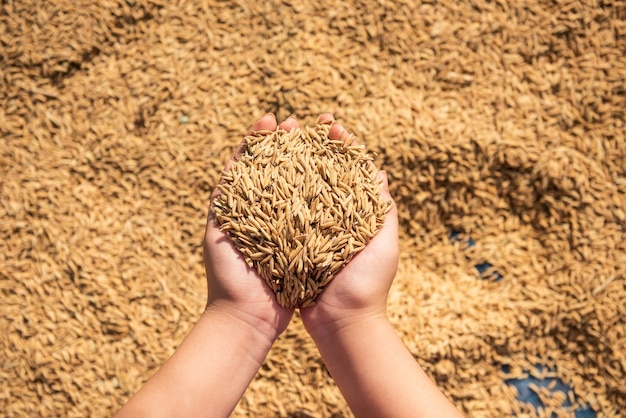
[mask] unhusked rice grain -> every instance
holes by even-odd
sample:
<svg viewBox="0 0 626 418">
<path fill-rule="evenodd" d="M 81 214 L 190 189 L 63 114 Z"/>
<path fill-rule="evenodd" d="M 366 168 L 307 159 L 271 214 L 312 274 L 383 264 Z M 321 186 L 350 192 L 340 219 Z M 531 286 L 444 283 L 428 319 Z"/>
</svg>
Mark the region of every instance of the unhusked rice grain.
<svg viewBox="0 0 626 418">
<path fill-rule="evenodd" d="M 336 140 L 329 139 L 330 124 L 318 124 L 288 131 L 282 130 L 254 132 L 245 137 L 240 152 L 224 173 L 212 206 L 212 212 L 222 231 L 227 232 L 250 266 L 254 268 L 275 293 L 277 300 L 283 307 L 311 307 L 324 288 L 357 253 L 364 248 L 381 227 L 391 202 L 382 202 L 381 193 L 382 183 L 377 177 L 377 171 L 363 145 L 359 145 L 353 136 Z"/>
<path fill-rule="evenodd" d="M 567 399 L 543 396 L 548 404 L 541 413 L 572 417 L 576 408 L 585 404 L 601 417 L 620 417 L 626 409 L 626 100 L 626 3 L 622 0 L 559 0 L 318 1 L 6 0 L 0 4 L 0 409 L 6 417 L 56 416 L 109 418 L 175 350 L 205 307 L 207 290 L 202 260 L 202 242 L 208 202 L 226 161 L 247 125 L 268 111 L 282 121 L 293 114 L 302 124 L 329 110 L 353 131 L 388 175 L 390 192 L 398 209 L 401 253 L 399 267 L 388 298 L 387 314 L 415 359 L 467 417 L 538 416 L 536 409 L 520 401 L 507 379 L 524 378 L 542 365 L 571 388 Z M 232 416 L 348 417 L 352 415 L 297 314 L 272 348 Z M 483 274 L 474 266 L 492 264 Z"/>
</svg>

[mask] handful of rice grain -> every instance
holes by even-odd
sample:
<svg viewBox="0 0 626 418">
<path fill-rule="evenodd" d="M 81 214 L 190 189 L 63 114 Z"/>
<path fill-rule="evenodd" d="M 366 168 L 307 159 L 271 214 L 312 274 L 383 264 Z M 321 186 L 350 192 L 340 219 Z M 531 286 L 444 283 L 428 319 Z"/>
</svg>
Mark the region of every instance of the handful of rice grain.
<svg viewBox="0 0 626 418">
<path fill-rule="evenodd" d="M 329 139 L 330 124 L 320 124 L 313 127 L 298 128 L 288 132 L 283 130 L 255 132 L 245 137 L 241 154 L 224 174 L 218 187 L 219 193 L 212 204 L 212 211 L 222 231 L 226 231 L 249 265 L 254 268 L 274 292 L 280 305 L 291 308 L 312 306 L 324 288 L 335 276 L 368 242 L 380 229 L 390 204 L 381 200 L 382 182 L 376 179 L 376 170 L 363 145 L 356 144 L 352 136 L 345 141 Z"/>
</svg>

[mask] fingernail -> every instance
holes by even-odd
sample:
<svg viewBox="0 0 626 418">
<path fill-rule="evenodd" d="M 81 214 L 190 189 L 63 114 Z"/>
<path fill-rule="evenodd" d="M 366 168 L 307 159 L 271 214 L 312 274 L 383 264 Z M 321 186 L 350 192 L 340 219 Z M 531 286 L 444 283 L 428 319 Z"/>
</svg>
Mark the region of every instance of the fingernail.
<svg viewBox="0 0 626 418">
<path fill-rule="evenodd" d="M 324 118 L 320 117 L 320 123 L 323 124 L 331 124 L 335 121 L 334 116 L 332 113 L 326 113 L 321 116 L 325 116 Z"/>
</svg>

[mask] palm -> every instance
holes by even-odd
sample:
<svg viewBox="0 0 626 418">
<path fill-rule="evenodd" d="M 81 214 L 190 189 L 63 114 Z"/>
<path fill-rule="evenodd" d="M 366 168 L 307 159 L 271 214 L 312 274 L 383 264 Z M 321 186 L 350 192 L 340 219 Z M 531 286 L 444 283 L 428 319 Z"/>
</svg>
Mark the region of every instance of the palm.
<svg viewBox="0 0 626 418">
<path fill-rule="evenodd" d="M 396 208 L 393 204 L 391 209 L 386 216 L 383 227 L 361 252 L 351 260 L 326 288 L 320 296 L 316 305 L 310 308 L 302 309 L 302 318 L 306 326 L 311 330 L 342 318 L 357 315 L 362 312 L 385 312 L 386 298 L 398 264 L 398 224 Z M 282 331 L 287 325 L 294 311 L 280 306 L 271 290 L 253 268 L 249 267 L 226 233 L 222 232 L 211 217 L 208 221 L 204 244 L 204 251 L 209 293 L 209 303 L 228 305 L 236 308 L 239 313 L 263 319 L 276 326 L 277 330 Z M 266 115 L 253 126 L 252 131 L 277 129 L 274 116 Z M 335 123 L 328 134 L 333 139 L 341 139 L 346 131 L 339 125 Z M 280 124 L 280 128 L 287 130 L 299 127 L 295 119 L 290 118 Z M 325 114 L 320 117 L 320 123 L 334 123 L 334 119 L 331 114 Z M 381 194 L 384 201 L 392 201 L 386 186 Z M 225 165 L 227 170 L 232 160 Z"/>
<path fill-rule="evenodd" d="M 398 259 L 397 223 L 396 210 L 393 208 L 386 216 L 384 226 L 360 253 L 355 256 L 339 273 L 319 297 L 318 304 L 324 304 L 332 306 L 340 305 L 346 308 L 358 308 L 366 306 L 387 295 L 397 267 Z"/>
<path fill-rule="evenodd" d="M 204 257 L 208 286 L 208 304 L 215 304 L 226 305 L 247 316 L 263 319 L 273 325 L 279 332 L 285 329 L 293 313 L 293 310 L 282 308 L 277 302 L 273 293 L 253 268 L 249 267 L 242 255 L 236 248 L 227 234 L 221 231 L 210 215 L 207 224 L 204 243 Z M 255 123 L 252 130 L 276 130 L 276 122 L 273 117 L 265 116 Z M 227 170 L 232 160 L 225 165 Z M 235 156 L 242 150 L 238 149 L 235 153 Z"/>
<path fill-rule="evenodd" d="M 385 313 L 386 299 L 397 268 L 399 258 L 397 209 L 390 196 L 385 176 L 384 180 L 385 184 L 381 196 L 382 200 L 392 202 L 392 206 L 386 217 L 382 228 L 366 246 L 363 250 L 352 259 L 327 286 L 317 300 L 317 304 L 310 308 L 302 309 L 302 318 L 306 327 L 311 331 L 341 319 L 364 313 Z M 328 135 L 333 139 L 341 139 L 345 132 L 340 125 L 334 125 Z M 320 123 L 328 117 L 331 122 L 335 121 L 330 114 L 320 116 Z"/>
<path fill-rule="evenodd" d="M 219 227 L 213 224 L 213 220 L 209 218 L 204 245 L 204 251 L 209 291 L 209 301 L 218 298 L 226 298 L 235 302 L 253 303 L 266 301 L 271 294 L 256 271 L 248 266 L 241 254 L 234 246 L 227 234 L 219 230 Z"/>
<path fill-rule="evenodd" d="M 306 327 L 311 331 L 342 319 L 360 314 L 385 313 L 386 299 L 397 268 L 399 255 L 397 230 L 398 226 L 397 215 L 397 210 L 394 204 L 386 216 L 384 224 L 381 229 L 360 253 L 355 256 L 337 275 L 324 290 L 313 307 L 302 310 L 302 318 Z"/>
</svg>

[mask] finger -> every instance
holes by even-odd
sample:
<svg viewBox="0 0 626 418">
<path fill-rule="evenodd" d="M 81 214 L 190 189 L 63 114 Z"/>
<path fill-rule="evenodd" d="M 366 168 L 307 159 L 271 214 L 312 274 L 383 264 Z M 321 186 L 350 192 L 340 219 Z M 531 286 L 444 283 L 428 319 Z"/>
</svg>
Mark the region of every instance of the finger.
<svg viewBox="0 0 626 418">
<path fill-rule="evenodd" d="M 213 225 L 215 221 L 215 217 L 213 211 L 213 207 L 215 200 L 219 197 L 221 193 L 220 186 L 223 182 L 223 178 L 220 178 L 219 182 L 213 189 L 210 198 L 209 202 L 208 215 L 207 224 L 207 228 Z M 229 163 L 231 162 L 230 160 Z"/>
<path fill-rule="evenodd" d="M 256 121 L 246 135 L 251 135 L 255 132 L 264 131 L 272 131 L 276 129 L 277 123 L 275 116 L 271 113 L 267 113 Z M 225 164 L 223 172 L 227 172 L 230 168 L 234 161 L 241 155 L 243 151 L 243 147 L 245 143 L 245 139 L 244 138 L 235 150 L 230 158 Z M 218 187 L 215 187 L 211 195 L 211 202 L 218 196 L 220 192 Z M 220 183 L 222 183 L 223 179 L 220 179 Z"/>
<path fill-rule="evenodd" d="M 275 115 L 271 113 L 267 113 L 256 121 L 252 128 L 248 131 L 247 135 L 251 135 L 255 132 L 264 131 L 272 131 L 276 129 L 277 123 Z M 243 151 L 243 147 L 245 143 L 245 139 L 243 139 L 239 145 L 235 150 L 233 154 L 227 163 L 226 163 L 224 171 L 228 171 L 229 168 L 233 161 L 239 157 Z"/>
<path fill-rule="evenodd" d="M 381 200 L 386 203 L 389 202 L 390 206 L 388 211 L 385 216 L 383 223 L 383 229 L 389 230 L 393 231 L 394 236 L 397 236 L 398 222 L 398 218 L 397 207 L 390 193 L 389 188 L 387 173 L 383 170 L 379 170 L 376 175 L 376 180 L 383 182 L 383 187 L 381 193 Z"/>
<path fill-rule="evenodd" d="M 299 124 L 295 118 L 293 117 L 289 117 L 279 125 L 279 128 L 288 132 L 292 130 L 292 129 L 296 129 L 299 128 Z"/>
<path fill-rule="evenodd" d="M 350 136 L 349 132 L 340 124 L 338 123 L 334 123 L 330 129 L 328 135 L 330 139 L 335 140 L 347 140 Z"/>
<path fill-rule="evenodd" d="M 266 115 L 257 120 L 248 133 L 249 134 L 253 132 L 258 131 L 268 130 L 272 131 L 276 129 L 277 123 L 275 116 L 271 113 L 267 113 Z"/>
<path fill-rule="evenodd" d="M 332 140 L 341 140 L 350 145 L 359 144 L 358 140 L 339 123 L 334 123 L 329 131 L 328 137 Z M 368 165 L 374 170 L 378 170 L 373 162 L 374 161 L 369 161 Z M 327 113 L 321 116 L 320 115 L 320 120 L 326 115 L 330 115 L 331 118 L 333 114 Z M 386 180 L 386 174 L 385 176 L 385 182 Z"/>
<path fill-rule="evenodd" d="M 392 201 L 392 198 L 390 194 L 387 173 L 383 170 L 379 170 L 376 175 L 376 180 L 382 182 L 383 186 L 381 193 L 381 197 L 384 203 L 385 202 Z"/>
<path fill-rule="evenodd" d="M 277 123 L 275 116 L 271 113 L 267 113 L 267 114 L 258 119 L 252 127 L 248 132 L 247 135 L 251 135 L 255 132 L 264 131 L 272 131 L 276 129 Z M 233 162 L 240 156 L 243 151 L 243 147 L 245 143 L 245 139 L 243 139 L 233 153 L 230 159 L 226 162 L 225 166 L 224 171 L 228 171 Z"/>
<path fill-rule="evenodd" d="M 318 123 L 321 124 L 331 124 L 335 122 L 335 119 L 333 114 L 329 112 L 322 114 L 318 119 Z"/>
</svg>

